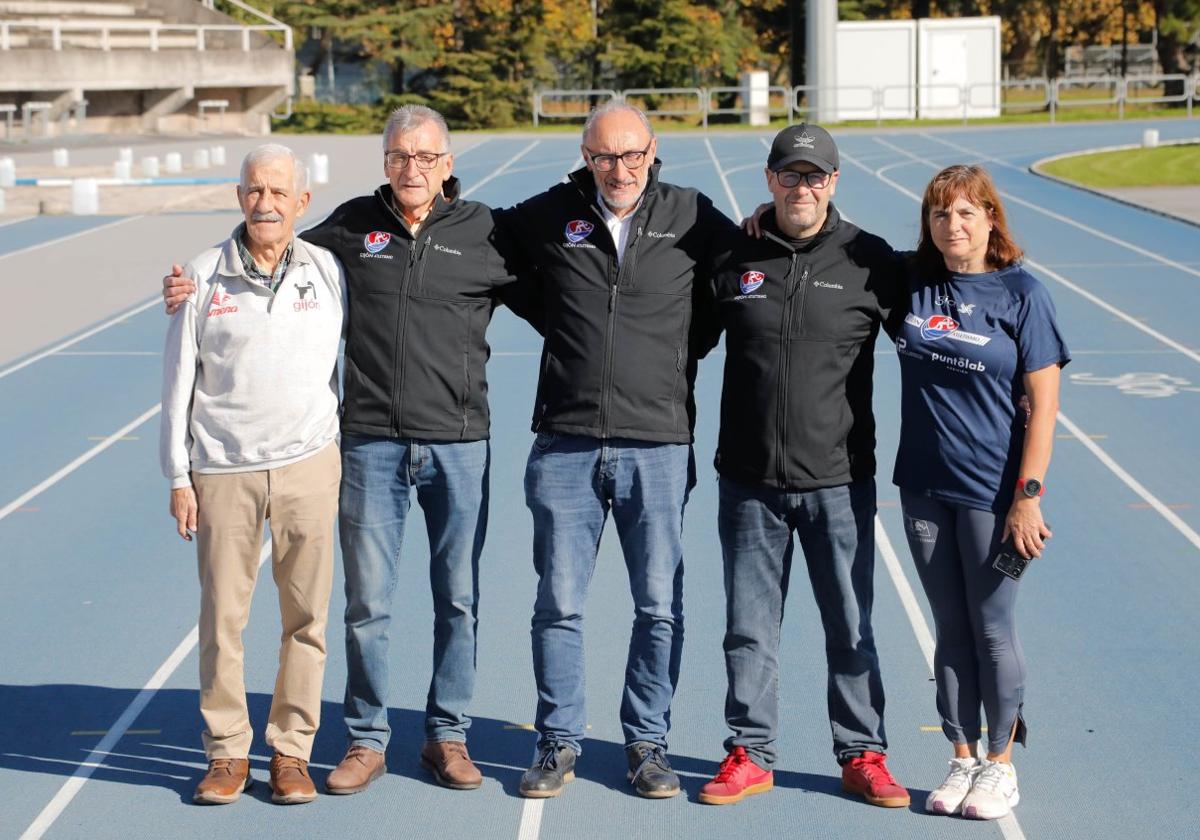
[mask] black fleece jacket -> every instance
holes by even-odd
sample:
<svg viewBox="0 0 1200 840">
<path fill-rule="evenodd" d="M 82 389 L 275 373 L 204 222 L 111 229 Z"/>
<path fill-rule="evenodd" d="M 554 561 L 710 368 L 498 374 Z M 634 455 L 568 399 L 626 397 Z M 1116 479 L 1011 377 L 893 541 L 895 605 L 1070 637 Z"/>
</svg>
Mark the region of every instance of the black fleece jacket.
<svg viewBox="0 0 1200 840">
<path fill-rule="evenodd" d="M 490 437 L 485 366 L 491 352 L 484 335 L 500 296 L 515 290 L 515 278 L 498 248 L 492 210 L 484 204 L 458 199 L 458 179 L 449 178 L 415 237 L 393 208 L 391 186 L 384 184 L 372 195 L 351 199 L 334 210 L 320 225 L 301 234 L 304 239 L 332 251 L 344 265 L 349 297 L 341 428 L 345 433 L 440 441 L 471 441 Z"/>
<path fill-rule="evenodd" d="M 846 222 L 830 204 L 826 221 L 815 238 L 797 250 L 780 234 L 772 209 L 762 216 L 766 235 L 760 240 L 741 234 L 717 271 L 699 329 L 701 350 L 707 353 L 726 332 L 726 353 L 716 468 L 722 476 L 735 481 L 790 491 L 801 491 L 841 485 L 875 476 L 875 423 L 872 411 L 873 352 L 878 331 L 903 303 L 903 275 L 900 261 L 887 242 Z"/>
<path fill-rule="evenodd" d="M 649 172 L 647 186 L 635 215 L 621 264 L 597 202 L 595 181 L 587 168 L 574 172 L 567 180 L 501 214 L 501 224 L 508 229 L 508 240 L 522 253 L 523 263 L 535 270 L 534 298 L 541 311 L 539 328 L 545 337 L 532 425 L 535 431 L 657 442 L 691 442 L 695 415 L 693 392 L 697 356 L 691 340 L 694 297 L 707 284 L 722 244 L 736 229 L 699 191 L 659 182 L 657 160 Z"/>
</svg>

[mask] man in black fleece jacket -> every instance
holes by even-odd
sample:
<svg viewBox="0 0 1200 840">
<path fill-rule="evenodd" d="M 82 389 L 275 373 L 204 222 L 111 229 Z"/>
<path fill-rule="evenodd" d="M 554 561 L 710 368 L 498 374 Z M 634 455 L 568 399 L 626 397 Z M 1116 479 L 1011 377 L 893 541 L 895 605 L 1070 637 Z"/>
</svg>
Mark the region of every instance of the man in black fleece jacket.
<svg viewBox="0 0 1200 840">
<path fill-rule="evenodd" d="M 817 125 L 790 125 L 776 137 L 767 161 L 766 177 L 774 205 L 762 217 L 763 238 L 740 237 L 714 277 L 712 305 L 703 308 L 702 350 L 712 348 L 725 330 L 726 353 L 716 468 L 720 474 L 718 523 L 724 561 L 728 616 L 724 646 L 729 684 L 725 712 L 732 734 L 725 742 L 727 755 L 714 779 L 704 786 L 699 799 L 710 804 L 728 804 L 772 788 L 778 729 L 778 637 L 793 559 L 793 531 L 800 541 L 826 637 L 829 716 L 844 788 L 879 806 L 907 806 L 909 793 L 893 779 L 885 764 L 884 695 L 871 624 L 873 594 L 875 489 L 874 422 L 871 403 L 874 344 L 880 327 L 902 301 L 900 263 L 887 243 L 847 222 L 830 202 L 839 178 L 839 156 L 832 137 Z"/>
<path fill-rule="evenodd" d="M 706 283 L 721 241 L 736 231 L 703 194 L 658 181 L 655 138 L 646 116 L 633 106 L 615 103 L 595 109 L 585 126 L 582 153 L 586 165 L 563 183 L 504 212 L 502 222 L 523 250 L 522 263 L 537 267 L 532 295 L 542 312 L 540 328 L 545 337 L 533 422 L 535 437 L 524 482 L 534 525 L 534 561 L 539 583 L 532 624 L 533 654 L 538 696 L 535 724 L 539 737 L 535 762 L 522 779 L 519 791 L 527 797 L 554 797 L 571 778 L 586 730 L 582 622 L 586 596 L 605 520 L 612 513 L 624 552 L 635 610 L 620 714 L 631 781 L 639 795 L 653 799 L 674 796 L 681 788 L 664 752 L 682 647 L 682 516 L 695 476 L 692 442 L 696 353 L 691 341 L 694 296 Z"/>
</svg>

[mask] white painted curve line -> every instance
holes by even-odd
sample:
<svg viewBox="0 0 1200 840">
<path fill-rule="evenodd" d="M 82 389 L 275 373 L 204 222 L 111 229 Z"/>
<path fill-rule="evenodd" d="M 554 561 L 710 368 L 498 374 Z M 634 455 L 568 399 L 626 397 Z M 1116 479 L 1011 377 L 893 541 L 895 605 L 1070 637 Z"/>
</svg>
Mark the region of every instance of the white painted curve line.
<svg viewBox="0 0 1200 840">
<path fill-rule="evenodd" d="M 1059 411 L 1056 419 L 1099 460 L 1124 483 L 1154 509 L 1196 548 L 1200 551 L 1200 535 L 1123 468 L 1073 422 Z"/>
<path fill-rule="evenodd" d="M 0 521 L 13 512 L 101 453 L 135 429 L 162 411 L 160 402 L 138 417 L 110 435 L 90 449 L 20 496 L 0 509 Z"/>
<path fill-rule="evenodd" d="M 529 153 L 542 142 L 537 140 L 519 152 L 499 167 L 494 170 L 488 175 L 477 182 L 470 188 L 461 193 L 462 198 L 466 198 L 485 184 L 504 173 L 514 164 Z"/>
<path fill-rule="evenodd" d="M 29 216 L 17 217 L 0 223 L 0 228 L 16 224 L 33 219 L 36 217 L 31 215 Z"/>
<path fill-rule="evenodd" d="M 57 353 L 104 330 L 162 302 L 161 296 L 157 296 L 142 304 L 94 327 L 79 335 L 53 346 L 8 368 L 0 370 L 0 380 L 5 377 L 44 358 Z"/>
<path fill-rule="evenodd" d="M 1026 265 L 1058 282 L 1111 314 L 1168 347 L 1194 361 L 1200 364 L 1200 353 L 1156 330 L 1044 265 L 1031 259 L 1026 259 Z M 919 203 L 922 198 L 883 174 L 887 170 L 903 164 L 892 164 L 873 171 L 847 156 L 843 154 L 842 158 L 866 170 L 885 183 Z"/>
<path fill-rule="evenodd" d="M 524 799 L 518 831 L 517 840 L 538 840 L 545 799 Z"/>
<path fill-rule="evenodd" d="M 885 530 L 881 520 L 877 515 L 875 519 L 875 529 L 876 545 L 885 562 L 890 577 L 896 589 L 915 636 L 924 656 L 930 675 L 934 676 L 933 663 L 935 645 L 934 638 L 917 602 L 915 594 L 904 573 L 897 554 Z M 1026 840 L 1023 830 L 1012 812 L 996 822 L 1005 840 Z"/>
<path fill-rule="evenodd" d="M 198 643 L 198 626 L 196 624 L 161 665 L 126 708 L 104 737 L 93 749 L 20 837 L 20 840 L 38 840 L 50 828 L 96 770 L 105 755 L 111 751 L 165 683 Z M 259 568 L 271 555 L 271 539 L 267 536 L 259 560 Z"/>
<path fill-rule="evenodd" d="M 571 174 L 585 164 L 584 158 L 580 155 L 560 180 L 560 183 L 568 183 Z"/>
<path fill-rule="evenodd" d="M 34 251 L 80 237 L 99 232 L 117 226 L 145 218 L 144 213 L 114 220 L 88 229 L 41 242 L 37 244 L 9 252 L 0 253 L 0 260 Z"/>
<path fill-rule="evenodd" d="M 455 157 L 466 154 L 489 142 L 492 138 L 485 138 L 465 148 L 456 151 L 452 151 Z"/>
<path fill-rule="evenodd" d="M 1089 234 L 1148 258 L 1163 265 L 1182 271 L 1196 277 L 1200 277 L 1200 271 L 1177 261 L 1169 259 L 1126 240 L 1121 239 L 1065 216 L 1003 191 L 998 191 L 1006 200 L 1025 207 L 1060 222 L 1076 228 Z M 879 143 L 914 160 L 937 170 L 943 168 L 935 163 L 879 138 L 873 138 Z M 973 155 L 980 160 L 1002 162 L 947 141 L 940 141 L 951 147 Z"/>
<path fill-rule="evenodd" d="M 734 212 L 734 218 L 739 221 L 744 218 L 739 204 L 724 172 L 721 168 L 719 161 L 708 137 L 704 137 L 704 143 L 710 158 L 724 188 L 731 207 Z"/>
</svg>

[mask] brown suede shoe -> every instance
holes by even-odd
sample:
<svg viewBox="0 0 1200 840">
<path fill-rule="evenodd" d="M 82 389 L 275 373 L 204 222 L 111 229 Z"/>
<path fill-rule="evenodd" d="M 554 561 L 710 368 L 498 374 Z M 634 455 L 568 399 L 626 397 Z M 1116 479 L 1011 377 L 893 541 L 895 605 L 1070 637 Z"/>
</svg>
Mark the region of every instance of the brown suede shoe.
<svg viewBox="0 0 1200 840">
<path fill-rule="evenodd" d="M 270 763 L 270 786 L 272 790 L 272 801 L 278 804 L 290 805 L 311 802 L 317 797 L 317 792 L 307 769 L 307 761 L 296 757 L 275 753 Z"/>
<path fill-rule="evenodd" d="M 249 759 L 218 758 L 210 761 L 206 774 L 196 787 L 193 797 L 194 803 L 211 805 L 228 804 L 237 800 L 243 791 L 251 788 L 252 780 L 249 774 Z"/>
<path fill-rule="evenodd" d="M 461 790 L 467 790 L 479 788 L 482 782 L 482 775 L 472 762 L 468 754 L 465 743 L 456 741 L 426 742 L 421 751 L 421 765 L 432 774 L 437 783 L 444 787 Z"/>
<path fill-rule="evenodd" d="M 384 755 L 380 752 L 361 745 L 355 745 L 350 747 L 341 762 L 329 775 L 326 782 L 327 791 L 332 794 L 353 794 L 365 790 L 372 782 L 385 774 L 386 770 Z"/>
</svg>

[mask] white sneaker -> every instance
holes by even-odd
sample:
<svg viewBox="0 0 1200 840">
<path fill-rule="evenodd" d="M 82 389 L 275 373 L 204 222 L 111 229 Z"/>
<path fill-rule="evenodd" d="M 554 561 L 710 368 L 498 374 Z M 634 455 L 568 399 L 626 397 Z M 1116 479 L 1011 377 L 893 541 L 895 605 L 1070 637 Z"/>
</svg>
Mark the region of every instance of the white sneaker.
<svg viewBox="0 0 1200 840">
<path fill-rule="evenodd" d="M 1006 816 L 1019 803 L 1019 795 L 1016 772 L 1011 764 L 981 759 L 979 771 L 969 793 L 962 803 L 962 816 L 974 819 L 996 819 Z"/>
<path fill-rule="evenodd" d="M 981 766 L 979 759 L 971 757 L 955 758 L 949 761 L 950 771 L 943 783 L 928 795 L 925 806 L 927 812 L 935 814 L 950 815 L 957 813 L 971 788 Z"/>
</svg>

